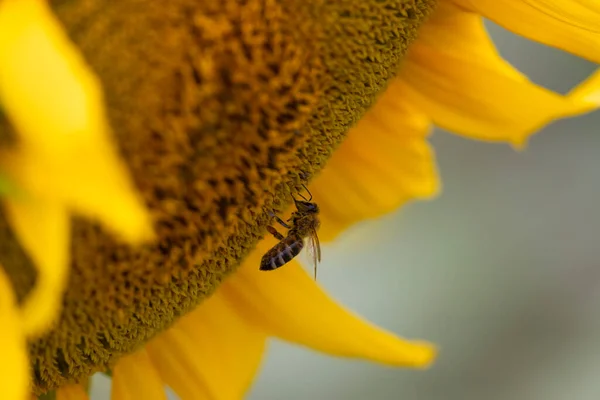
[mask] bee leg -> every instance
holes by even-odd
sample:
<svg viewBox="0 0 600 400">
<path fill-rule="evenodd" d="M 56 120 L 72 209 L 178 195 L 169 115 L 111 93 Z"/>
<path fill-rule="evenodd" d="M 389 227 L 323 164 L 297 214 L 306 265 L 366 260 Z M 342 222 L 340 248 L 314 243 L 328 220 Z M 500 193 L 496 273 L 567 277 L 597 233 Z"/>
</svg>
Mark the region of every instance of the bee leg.
<svg viewBox="0 0 600 400">
<path fill-rule="evenodd" d="M 282 234 L 278 232 L 275 228 L 271 226 L 267 226 L 267 231 L 273 235 L 276 239 L 281 241 L 282 240 L 285 238 Z"/>
<path fill-rule="evenodd" d="M 275 218 L 277 222 L 287 229 L 290 229 L 290 226 L 280 218 L 271 211 L 269 211 L 269 215 L 274 218 Z"/>
</svg>

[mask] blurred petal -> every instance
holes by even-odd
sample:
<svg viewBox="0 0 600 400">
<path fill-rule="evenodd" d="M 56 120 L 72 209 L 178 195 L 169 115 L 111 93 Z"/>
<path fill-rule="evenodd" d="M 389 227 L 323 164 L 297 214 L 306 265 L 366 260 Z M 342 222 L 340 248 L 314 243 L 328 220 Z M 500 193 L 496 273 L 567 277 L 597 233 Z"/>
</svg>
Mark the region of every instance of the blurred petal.
<svg viewBox="0 0 600 400">
<path fill-rule="evenodd" d="M 275 271 L 266 273 L 258 270 L 260 258 L 268 247 L 262 242 L 258 249 L 249 256 L 237 272 L 224 282 L 219 290 L 234 304 L 241 316 L 263 328 L 268 334 L 327 353 L 340 356 L 360 358 L 395 366 L 425 367 L 434 359 L 436 351 L 432 344 L 424 342 L 413 342 L 407 341 L 372 325 L 345 310 L 325 294 L 300 266 L 294 261 Z"/>
<path fill-rule="evenodd" d="M 246 323 L 223 298 L 218 290 L 214 295 L 202 303 L 196 310 L 180 319 L 172 328 L 153 340 L 148 345 L 149 353 L 165 381 L 184 399 L 198 399 L 199 395 L 193 395 L 194 386 L 202 385 L 204 398 L 217 400 L 242 399 L 258 369 L 265 347 L 266 334 L 253 326 Z M 185 369 L 187 376 L 174 379 L 171 372 L 164 372 L 166 365 L 158 365 L 166 356 L 167 351 L 176 360 L 177 368 Z"/>
<path fill-rule="evenodd" d="M 351 224 L 366 218 L 374 218 L 394 210 L 411 199 L 429 197 L 437 193 L 439 185 L 433 152 L 426 139 L 431 125 L 425 115 L 408 105 L 403 99 L 396 86 L 392 84 L 377 102 L 348 134 L 347 138 L 335 152 L 323 170 L 310 185 L 310 189 L 321 211 L 321 224 L 319 235 L 321 241 L 329 241 Z"/>
<path fill-rule="evenodd" d="M 65 287 L 69 262 L 70 240 L 70 220 L 64 208 L 53 203 L 35 201 L 27 199 L 21 201 L 5 199 L 4 204 L 8 221 L 20 242 L 31 258 L 38 271 L 36 284 L 26 299 L 22 308 L 23 318 L 23 329 L 29 335 L 36 335 L 47 329 L 59 312 Z"/>
<path fill-rule="evenodd" d="M 71 385 L 67 385 L 60 388 L 56 390 L 56 400 L 90 400 L 83 386 L 76 384 Z"/>
<path fill-rule="evenodd" d="M 44 0 L 4 0 L 0 4 L 0 102 L 19 135 L 19 149 L 13 154 L 2 154 L 3 169 L 23 188 L 34 196 L 65 203 L 76 212 L 99 219 L 127 239 L 135 242 L 147 238 L 151 231 L 148 215 L 128 176 L 127 171 L 109 138 L 110 134 L 104 111 L 102 94 L 100 84 L 61 28 Z"/>
<path fill-rule="evenodd" d="M 0 352 L 2 355 L 0 365 L 0 390 L 2 394 L 2 399 L 11 400 L 24 400 L 28 398 L 29 394 L 29 363 L 27 355 L 26 339 L 23 331 L 19 313 L 11 284 L 1 265 L 0 267 L 0 346 L 2 346 Z"/>
<path fill-rule="evenodd" d="M 600 64 L 600 2 L 595 0 L 452 0 L 467 9 L 480 14 L 513 32 L 538 42 L 562 49 Z"/>
<path fill-rule="evenodd" d="M 111 400 L 136 400 L 140 399 L 149 400 L 165 400 L 167 399 L 164 385 L 153 365 L 146 351 L 144 349 L 121 358 L 113 370 L 112 375 L 111 396 Z"/>
<path fill-rule="evenodd" d="M 411 47 L 401 70 L 398 90 L 408 103 L 422 110 L 438 125 L 455 132 L 481 139 L 496 141 L 507 141 L 521 146 L 528 136 L 549 122 L 558 118 L 580 114 L 592 110 L 596 105 L 577 97 L 563 96 L 533 84 L 499 56 L 485 30 L 481 17 L 448 3 L 442 2 L 432 17 L 419 32 L 419 39 Z"/>
</svg>

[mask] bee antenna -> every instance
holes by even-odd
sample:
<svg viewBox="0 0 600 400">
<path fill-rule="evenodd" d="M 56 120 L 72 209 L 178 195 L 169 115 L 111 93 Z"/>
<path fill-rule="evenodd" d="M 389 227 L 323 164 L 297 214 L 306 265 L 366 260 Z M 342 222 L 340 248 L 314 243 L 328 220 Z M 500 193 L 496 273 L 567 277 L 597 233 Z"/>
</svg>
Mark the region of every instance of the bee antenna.
<svg viewBox="0 0 600 400">
<path fill-rule="evenodd" d="M 311 201 L 313 196 L 306 186 L 303 184 L 300 185 L 306 190 L 310 197 L 307 199 L 302 193 L 298 193 L 299 196 L 305 201 L 309 202 Z M 298 201 L 294 196 L 292 193 L 292 197 L 296 203 Z"/>
<path fill-rule="evenodd" d="M 309 202 L 311 201 L 313 196 L 312 195 L 310 191 L 308 189 L 303 183 L 302 186 L 306 191 L 309 195 L 311 197 L 307 200 L 306 199 L 303 195 L 302 197 L 307 201 Z"/>
</svg>

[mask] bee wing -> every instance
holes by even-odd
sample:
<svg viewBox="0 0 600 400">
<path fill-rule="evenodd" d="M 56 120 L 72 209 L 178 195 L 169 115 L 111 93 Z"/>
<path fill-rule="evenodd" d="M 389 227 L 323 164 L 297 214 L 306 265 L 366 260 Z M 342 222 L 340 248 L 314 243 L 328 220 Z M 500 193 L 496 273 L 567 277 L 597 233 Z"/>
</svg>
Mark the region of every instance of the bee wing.
<svg viewBox="0 0 600 400">
<path fill-rule="evenodd" d="M 320 242 L 317 233 L 316 229 L 313 229 L 312 234 L 313 235 L 311 235 L 314 242 L 315 250 L 316 248 L 317 261 L 320 262 L 321 260 L 321 253 Z"/>
<path fill-rule="evenodd" d="M 310 234 L 307 243 L 308 251 L 310 260 L 313 267 L 315 280 L 316 280 L 317 270 L 317 265 L 321 260 L 321 254 L 320 243 L 317 235 L 316 230 L 313 229 Z"/>
</svg>

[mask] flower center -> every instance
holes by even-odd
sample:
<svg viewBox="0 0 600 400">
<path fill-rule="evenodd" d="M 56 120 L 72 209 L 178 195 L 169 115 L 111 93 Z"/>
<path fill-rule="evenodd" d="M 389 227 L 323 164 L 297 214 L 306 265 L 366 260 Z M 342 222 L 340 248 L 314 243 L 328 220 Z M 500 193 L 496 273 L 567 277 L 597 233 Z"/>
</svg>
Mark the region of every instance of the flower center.
<svg viewBox="0 0 600 400">
<path fill-rule="evenodd" d="M 403 54 L 435 0 L 308 1 L 304 0 L 232 0 L 216 1 L 176 0 L 158 2 L 82 0 L 55 1 L 55 11 L 104 84 L 110 120 L 122 152 L 153 215 L 159 240 L 155 245 L 133 250 L 117 242 L 96 225 L 75 218 L 73 231 L 72 268 L 62 316 L 53 330 L 29 346 L 37 394 L 110 367 L 121 355 L 129 353 L 172 324 L 175 319 L 197 306 L 238 264 L 264 234 L 269 210 L 282 211 L 305 182 L 318 172 L 351 125 L 357 121 L 396 72 Z M 5 223 L 0 220 L 0 243 L 5 243 L 3 258 L 21 300 L 33 283 L 36 277 L 27 259 L 10 235 Z"/>
</svg>

